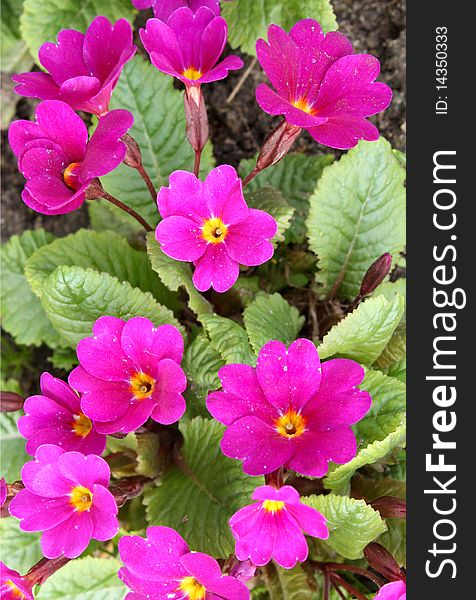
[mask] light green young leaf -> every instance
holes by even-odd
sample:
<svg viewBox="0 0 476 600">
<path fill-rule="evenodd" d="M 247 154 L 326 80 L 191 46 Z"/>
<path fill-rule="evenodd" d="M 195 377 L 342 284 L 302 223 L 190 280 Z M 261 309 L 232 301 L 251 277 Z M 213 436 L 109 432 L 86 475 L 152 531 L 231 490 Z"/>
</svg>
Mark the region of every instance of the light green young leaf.
<svg viewBox="0 0 476 600">
<path fill-rule="evenodd" d="M 289 227 L 295 210 L 289 205 L 280 191 L 271 187 L 267 186 L 247 195 L 246 198 L 248 205 L 251 208 L 262 210 L 274 217 L 278 225 L 278 230 L 273 242 L 283 242 L 285 238 L 284 234 Z"/>
<path fill-rule="evenodd" d="M 316 592 L 311 589 L 308 577 L 302 567 L 298 564 L 292 569 L 284 569 L 271 562 L 263 570 L 263 576 L 265 580 L 267 590 L 269 594 L 270 600 L 318 600 L 318 596 Z"/>
<path fill-rule="evenodd" d="M 245 309 L 243 317 L 247 333 L 254 351 L 258 353 L 262 346 L 270 340 L 277 340 L 282 342 L 288 344 L 295 340 L 304 323 L 304 317 L 299 316 L 298 310 L 292 306 L 279 294 L 277 293 L 270 295 L 263 295 L 259 296 Z"/>
<path fill-rule="evenodd" d="M 11 483 L 20 479 L 20 471 L 24 464 L 31 458 L 25 451 L 25 446 L 26 440 L 22 437 L 17 428 L 18 419 L 23 415 L 23 411 L 16 411 L 14 412 L 5 412 L 0 413 L 0 444 L 2 457 L 1 464 L 1 475 L 7 482 Z"/>
<path fill-rule="evenodd" d="M 309 199 L 316 186 L 318 180 L 321 176 L 326 166 L 331 165 L 335 158 L 330 153 L 322 156 L 310 156 L 303 154 L 294 153 L 287 155 L 278 163 L 272 167 L 263 171 L 254 179 L 250 183 L 246 189 L 253 193 L 265 187 L 270 186 L 280 191 L 291 206 L 295 209 L 290 226 L 285 233 L 286 242 L 297 243 L 304 242 L 307 231 L 305 221 L 309 211 Z M 244 178 L 255 166 L 256 158 L 243 160 L 240 164 L 240 172 Z"/>
<path fill-rule="evenodd" d="M 0 33 L 2 42 L 1 47 L 0 60 L 1 72 L 6 73 L 20 72 L 30 70 L 33 62 L 25 42 L 21 39 L 20 30 L 20 18 L 23 8 L 23 0 L 2 0 L 1 7 L 1 12 Z"/>
<path fill-rule="evenodd" d="M 250 477 L 243 473 L 240 463 L 224 456 L 221 451 L 219 444 L 224 428 L 217 422 L 198 417 L 192 420 L 179 423 L 179 428 L 184 438 L 180 466 L 171 467 L 165 474 L 157 487 L 149 487 L 146 492 L 147 518 L 150 525 L 165 525 L 176 529 L 188 542 L 191 550 L 204 552 L 216 557 L 226 557 L 233 552 L 234 544 L 228 523 L 231 516 L 239 509 L 250 502 L 250 496 L 255 487 L 263 484 L 262 477 Z"/>
<path fill-rule="evenodd" d="M 272 24 L 279 25 L 288 31 L 298 20 L 306 18 L 314 18 L 320 23 L 324 31 L 337 30 L 337 24 L 331 3 L 327 0 L 236 0 L 232 2 L 225 2 L 222 6 L 222 15 L 226 20 L 229 26 L 229 42 L 233 48 L 239 47 L 242 51 L 253 56 L 256 54 L 255 47 L 257 39 L 261 37 L 267 39 L 267 28 Z"/>
<path fill-rule="evenodd" d="M 20 530 L 18 520 L 12 517 L 0 518 L 0 535 L 2 560 L 12 569 L 17 571 L 22 574 L 26 573 L 32 566 L 42 558 L 42 552 L 40 546 L 40 540 L 41 534 L 34 532 L 25 532 Z M 11 480 L 6 481 L 11 482 Z"/>
<path fill-rule="evenodd" d="M 360 304 L 357 309 L 350 313 L 324 336 L 323 341 L 319 348 L 319 354 L 321 358 L 336 357 L 349 358 L 365 365 L 371 365 L 380 355 L 391 338 L 401 319 L 404 311 L 404 300 L 401 296 L 397 295 L 392 303 L 381 296 L 370 298 Z"/>
<path fill-rule="evenodd" d="M 376 368 L 383 370 L 388 369 L 393 365 L 400 362 L 406 355 L 406 326 L 404 323 L 400 323 L 381 354 L 373 365 Z"/>
<path fill-rule="evenodd" d="M 25 231 L 19 236 L 12 236 L 6 244 L 2 245 L 1 258 L 1 303 L 2 327 L 13 336 L 18 344 L 40 346 L 43 342 L 55 348 L 60 342 L 59 337 L 45 314 L 40 301 L 32 291 L 24 275 L 24 269 L 28 258 L 39 248 L 52 242 L 55 237 L 41 229 L 29 231 Z"/>
<path fill-rule="evenodd" d="M 341 299 L 351 300 L 357 296 L 363 278 L 369 266 L 386 251 L 394 255 L 403 250 L 405 242 L 405 193 L 404 184 L 405 172 L 396 159 L 388 142 L 381 137 L 377 142 L 360 141 L 358 145 L 325 170 L 311 199 L 311 206 L 307 222 L 310 249 L 319 257 L 317 281 L 324 286 L 324 293 L 333 287 Z"/>
<path fill-rule="evenodd" d="M 212 306 L 196 289 L 193 284 L 191 268 L 188 263 L 177 261 L 165 255 L 160 248 L 160 245 L 156 242 L 154 233 L 152 232 L 147 235 L 147 249 L 153 270 L 158 274 L 162 282 L 172 291 L 177 291 L 180 287 L 184 287 L 189 297 L 189 308 L 198 315 L 213 312 Z"/>
<path fill-rule="evenodd" d="M 42 585 L 37 596 L 40 600 L 62 600 L 66 597 L 70 600 L 121 600 L 125 597 L 127 590 L 125 586 L 119 579 L 117 574 L 122 564 L 113 558 L 96 558 L 88 556 L 70 562 L 55 573 Z"/>
<path fill-rule="evenodd" d="M 389 281 L 385 281 L 377 287 L 371 296 L 378 296 L 383 295 L 388 301 L 392 302 L 397 294 L 405 298 L 406 298 L 406 278 L 401 278 L 393 282 Z"/>
<path fill-rule="evenodd" d="M 82 229 L 63 238 L 57 239 L 50 244 L 42 247 L 38 250 L 28 259 L 25 269 L 25 274 L 31 287 L 36 294 L 41 297 L 43 283 L 58 266 L 75 266 L 92 269 L 115 276 L 121 282 L 126 281 L 145 292 L 150 292 L 160 302 L 173 309 L 178 307 L 176 295 L 171 293 L 161 282 L 152 269 L 146 253 L 133 249 L 124 238 L 110 231 L 100 233 L 90 230 Z"/>
<path fill-rule="evenodd" d="M 32 56 L 36 61 L 39 47 L 45 42 L 55 42 L 58 32 L 63 29 L 74 29 L 84 32 L 95 17 L 101 15 L 105 16 L 113 22 L 121 18 L 125 18 L 132 21 L 136 12 L 129 0 L 87 0 L 41 0 L 41 10 L 39 10 L 37 0 L 24 0 L 24 9 L 20 19 L 20 26 L 22 38 L 27 44 Z"/>
<path fill-rule="evenodd" d="M 113 95 L 110 108 L 124 108 L 133 113 L 135 121 L 133 126 L 129 132 L 139 144 L 142 155 L 143 164 L 153 181 L 156 189 L 168 184 L 168 177 L 173 171 L 181 169 L 191 171 L 193 166 L 194 153 L 185 136 L 185 120 L 182 93 L 174 88 L 172 78 L 160 72 L 147 61 L 138 56 L 126 65 Z M 159 219 L 157 204 L 152 200 L 144 182 L 136 170 L 121 164 L 116 170 L 101 179 L 106 190 L 134 209 L 153 226 Z M 203 152 L 201 167 L 202 175 L 208 173 L 213 166 L 212 149 L 209 143 Z M 119 216 L 130 223 L 131 218 L 125 214 Z M 101 209 L 96 206 L 96 213 Z"/>
<path fill-rule="evenodd" d="M 242 363 L 254 365 L 256 362 L 256 357 L 251 348 L 246 331 L 237 323 L 230 319 L 212 314 L 214 315 L 202 315 L 198 318 L 203 325 L 210 339 L 213 346 L 221 355 L 227 364 L 238 363 Z"/>
<path fill-rule="evenodd" d="M 329 539 L 322 542 L 345 558 L 354 560 L 363 557 L 363 550 L 367 544 L 373 541 L 386 530 L 386 525 L 380 514 L 363 500 L 358 500 L 345 496 L 340 496 L 332 494 L 304 497 L 302 501 L 322 513 L 326 518 L 329 531 Z"/>
<path fill-rule="evenodd" d="M 386 519 L 387 531 L 383 534 L 376 541 L 384 546 L 392 555 L 400 566 L 406 567 L 406 528 L 407 524 L 406 519 Z"/>
<path fill-rule="evenodd" d="M 105 315 L 118 317 L 127 320 L 135 316 L 142 316 L 148 318 L 157 326 L 168 323 L 181 328 L 171 311 L 157 303 L 149 292 L 143 292 L 137 288 L 133 288 L 128 282 L 121 282 L 116 278 L 106 273 L 99 273 L 90 269 L 73 266 L 69 267 L 59 267 L 43 282 L 42 304 L 53 325 L 70 346 L 74 348 L 81 339 L 91 335 L 92 324 L 100 317 Z"/>
</svg>

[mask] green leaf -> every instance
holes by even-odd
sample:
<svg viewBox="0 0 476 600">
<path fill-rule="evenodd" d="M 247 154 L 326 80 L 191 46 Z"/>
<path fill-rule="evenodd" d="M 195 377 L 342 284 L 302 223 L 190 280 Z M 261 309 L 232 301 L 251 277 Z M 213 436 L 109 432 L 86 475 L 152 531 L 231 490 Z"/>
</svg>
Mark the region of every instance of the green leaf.
<svg viewBox="0 0 476 600">
<path fill-rule="evenodd" d="M 250 192 L 255 192 L 265 187 L 270 186 L 280 191 L 288 202 L 295 210 L 292 218 L 290 227 L 285 233 L 286 242 L 303 243 L 307 232 L 305 221 L 309 211 L 309 199 L 316 186 L 318 180 L 321 176 L 325 167 L 331 164 L 335 159 L 330 153 L 322 156 L 309 156 L 302 154 L 295 153 L 286 155 L 279 163 L 270 168 L 263 171 L 254 179 L 250 183 L 247 188 Z M 255 166 L 256 158 L 244 160 L 240 164 L 240 173 L 245 177 Z"/>
<path fill-rule="evenodd" d="M 41 600 L 62 600 L 66 598 L 73 600 L 123 600 L 127 591 L 125 585 L 118 579 L 117 572 L 123 564 L 112 558 L 95 558 L 88 556 L 70 562 L 53 574 L 41 587 L 37 597 Z"/>
<path fill-rule="evenodd" d="M 399 565 L 405 567 L 406 565 L 406 519 L 386 519 L 387 531 L 378 538 L 377 542 L 383 545 L 393 556 Z"/>
<path fill-rule="evenodd" d="M 270 600 L 317 600 L 318 596 L 310 587 L 310 582 L 303 568 L 298 564 L 292 569 L 284 569 L 272 563 L 265 567 L 263 574 L 269 594 Z"/>
<path fill-rule="evenodd" d="M 221 385 L 218 376 L 218 371 L 224 364 L 223 360 L 219 353 L 203 335 L 198 335 L 186 349 L 182 365 L 187 377 L 188 385 L 186 392 L 187 406 L 186 417 L 191 418 L 197 416 L 210 417 L 209 413 L 205 405 L 205 401 L 207 396 L 210 391 L 218 389 Z"/>
<path fill-rule="evenodd" d="M 256 365 L 256 357 L 251 348 L 246 331 L 237 323 L 227 318 L 216 315 L 202 315 L 198 318 L 203 325 L 210 339 L 213 346 L 221 355 L 227 364 L 238 363 L 242 363 Z"/>
<path fill-rule="evenodd" d="M 401 296 L 397 295 L 392 303 L 381 296 L 368 299 L 359 305 L 357 309 L 350 313 L 324 336 L 322 343 L 319 347 L 319 354 L 321 358 L 340 357 L 352 359 L 364 365 L 371 365 L 381 354 L 401 320 L 404 310 L 404 300 Z"/>
<path fill-rule="evenodd" d="M 153 432 L 146 431 L 142 433 L 135 433 L 137 444 L 137 473 L 146 477 L 152 478 L 157 477 L 160 473 L 160 464 L 159 457 L 160 443 L 159 436 Z"/>
<path fill-rule="evenodd" d="M 95 230 L 100 231 L 113 231 L 124 237 L 128 240 L 133 241 L 140 236 L 142 236 L 143 230 L 139 223 L 120 209 L 106 200 L 94 200 L 87 203 L 91 227 Z"/>
<path fill-rule="evenodd" d="M 39 248 L 51 242 L 55 237 L 41 229 L 25 231 L 19 236 L 12 236 L 6 244 L 2 245 L 1 260 L 1 301 L 2 327 L 13 336 L 18 344 L 40 346 L 43 342 L 55 348 L 59 343 L 59 338 L 45 314 L 40 301 L 32 291 L 24 275 L 24 269 L 28 258 Z"/>
<path fill-rule="evenodd" d="M 157 326 L 168 323 L 181 328 L 171 311 L 157 303 L 150 293 L 134 288 L 127 282 L 121 282 L 111 275 L 75 266 L 67 267 L 62 266 L 57 268 L 43 283 L 42 304 L 53 325 L 70 346 L 74 348 L 81 339 L 90 335 L 93 323 L 100 317 L 105 315 L 118 317 L 127 320 L 135 316 L 142 316 L 148 318 Z"/>
<path fill-rule="evenodd" d="M 135 122 L 129 133 L 138 143 L 141 149 L 143 164 L 157 189 L 167 184 L 170 173 L 179 169 L 192 171 L 194 157 L 194 153 L 185 136 L 185 120 L 182 93 L 174 88 L 173 78 L 160 72 L 139 56 L 126 65 L 113 95 L 110 108 L 124 108 L 133 113 Z M 134 209 L 152 225 L 158 223 L 159 217 L 156 203 L 151 199 L 150 194 L 144 182 L 136 170 L 121 164 L 116 170 L 101 179 L 106 190 Z M 201 170 L 202 174 L 207 173 L 213 167 L 212 148 L 208 143 L 202 156 Z M 130 224 L 131 218 L 124 214 L 121 218 Z"/>
<path fill-rule="evenodd" d="M 387 374 L 405 383 L 406 381 L 406 357 L 400 361 L 390 366 L 388 370 Z"/>
<path fill-rule="evenodd" d="M 376 296 L 383 295 L 388 301 L 392 302 L 396 296 L 398 294 L 405 298 L 406 298 L 406 278 L 400 278 L 394 282 L 386 281 L 381 284 L 376 289 L 371 296 Z"/>
<path fill-rule="evenodd" d="M 307 223 L 310 247 L 319 258 L 317 281 L 324 286 L 324 294 L 333 286 L 342 299 L 352 300 L 358 294 L 362 280 L 369 266 L 386 251 L 394 255 L 403 250 L 405 242 L 405 193 L 404 184 L 405 172 L 396 159 L 388 142 L 382 138 L 376 142 L 360 141 L 358 145 L 325 170 L 311 199 L 311 206 Z"/>
<path fill-rule="evenodd" d="M 23 40 L 27 43 L 32 56 L 36 61 L 39 47 L 45 42 L 55 42 L 57 34 L 61 29 L 74 29 L 84 32 L 95 17 L 99 15 L 103 15 L 113 22 L 122 17 L 132 21 L 136 12 L 129 0 L 116 0 L 112 2 L 108 0 L 42 0 L 40 11 L 37 0 L 24 0 L 24 9 L 20 19 L 20 27 Z"/>
<path fill-rule="evenodd" d="M 20 479 L 20 471 L 24 464 L 31 458 L 25 451 L 25 446 L 26 440 L 20 434 L 17 428 L 17 424 L 18 420 L 23 413 L 22 411 L 14 411 L 16 412 L 0 413 L 0 445 L 2 452 L 1 471 L 1 475 L 6 481 L 10 483 Z"/>
<path fill-rule="evenodd" d="M 378 371 L 368 371 L 363 383 L 359 387 L 368 391 L 372 398 L 372 405 L 368 414 L 354 427 L 357 439 L 360 447 L 354 459 L 343 465 L 334 465 L 330 468 L 329 473 L 325 480 L 325 487 L 339 493 L 347 493 L 349 482 L 356 470 L 366 465 L 374 463 L 382 459 L 394 449 L 404 444 L 406 438 L 405 385 L 401 382 Z"/>
<path fill-rule="evenodd" d="M 320 23 L 324 31 L 337 30 L 337 24 L 331 3 L 327 0 L 236 0 L 232 2 L 225 2 L 222 6 L 222 15 L 227 21 L 229 28 L 229 42 L 233 48 L 239 47 L 242 51 L 253 56 L 256 54 L 255 47 L 258 38 L 267 38 L 267 29 L 269 25 L 276 24 L 288 30 L 299 20 L 312 17 Z"/>
<path fill-rule="evenodd" d="M 189 308 L 198 315 L 214 312 L 212 306 L 196 289 L 193 284 L 191 267 L 188 263 L 177 261 L 167 256 L 163 253 L 155 239 L 155 234 L 152 232 L 147 235 L 147 249 L 153 270 L 157 272 L 162 282 L 172 291 L 177 291 L 180 287 L 184 287 L 188 294 L 189 298 Z"/>
<path fill-rule="evenodd" d="M 82 229 L 63 238 L 57 239 L 50 244 L 42 247 L 38 250 L 28 259 L 25 269 L 25 274 L 31 287 L 36 294 L 41 297 L 44 282 L 55 269 L 60 266 L 74 266 L 93 269 L 100 272 L 104 272 L 114 276 L 122 282 L 127 281 L 134 287 L 140 288 L 143 292 L 151 292 L 156 299 L 170 308 L 178 308 L 176 295 L 171 293 L 161 282 L 152 269 L 146 253 L 133 249 L 124 238 L 111 231 L 100 233 L 90 230 Z"/>
<path fill-rule="evenodd" d="M 52 364 L 54 368 L 66 371 L 70 371 L 75 366 L 79 363 L 76 353 L 73 349 L 69 348 L 58 348 L 60 349 L 55 349 L 50 357 L 48 357 L 48 361 Z"/>
<path fill-rule="evenodd" d="M 274 217 L 278 225 L 278 230 L 273 242 L 282 242 L 285 238 L 284 234 L 289 227 L 292 217 L 294 213 L 294 209 L 289 205 L 280 191 L 268 186 L 251 193 L 246 196 L 247 202 L 249 207 L 267 212 Z"/>
<path fill-rule="evenodd" d="M 219 444 L 224 429 L 222 424 L 198 417 L 192 420 L 179 423 L 179 428 L 184 438 L 180 466 L 171 467 L 161 479 L 160 486 L 147 488 L 145 500 L 149 525 L 165 525 L 176 529 L 187 541 L 192 550 L 204 552 L 216 557 L 226 557 L 233 552 L 234 544 L 228 523 L 231 516 L 244 505 L 249 503 L 251 494 L 255 487 L 263 484 L 263 478 L 245 476 L 239 463 L 224 456 L 221 451 Z"/>
<path fill-rule="evenodd" d="M 326 518 L 329 531 L 329 539 L 322 542 L 345 558 L 354 560 L 362 557 L 365 546 L 374 540 L 381 534 L 386 531 L 386 525 L 380 514 L 363 500 L 358 500 L 345 496 L 331 494 L 325 495 L 303 497 L 302 501 L 322 513 Z"/>
<path fill-rule="evenodd" d="M 23 0 L 2 0 L 1 7 L 1 20 L 0 27 L 1 43 L 0 64 L 2 73 L 11 73 L 16 72 L 29 71 L 33 62 L 25 42 L 21 39 L 20 30 L 20 18 L 23 8 Z M 3 94 L 3 81 L 2 83 L 2 96 Z M 3 105 L 2 110 L 6 109 Z"/>
<path fill-rule="evenodd" d="M 270 295 L 262 295 L 257 297 L 245 310 L 243 316 L 247 333 L 254 351 L 258 353 L 262 346 L 270 340 L 277 340 L 282 342 L 288 344 L 295 340 L 304 323 L 304 317 L 299 316 L 298 310 L 292 306 L 279 294 L 277 293 Z"/>
<path fill-rule="evenodd" d="M 406 355 L 406 328 L 405 324 L 400 323 L 381 354 L 374 363 L 374 367 L 383 370 L 388 369 L 393 365 L 400 362 Z"/>
<path fill-rule="evenodd" d="M 41 534 L 34 532 L 25 532 L 20 530 L 19 525 L 19 521 L 12 517 L 0 518 L 0 533 L 2 556 L 2 560 L 12 569 L 17 571 L 23 575 L 37 562 L 42 558 L 42 552 L 40 546 L 40 540 Z"/>
</svg>

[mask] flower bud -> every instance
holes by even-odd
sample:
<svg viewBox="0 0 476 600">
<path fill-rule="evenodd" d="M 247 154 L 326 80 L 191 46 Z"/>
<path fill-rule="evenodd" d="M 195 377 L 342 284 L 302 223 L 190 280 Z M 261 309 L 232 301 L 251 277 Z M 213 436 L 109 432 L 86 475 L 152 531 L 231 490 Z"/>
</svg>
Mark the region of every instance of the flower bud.
<svg viewBox="0 0 476 600">
<path fill-rule="evenodd" d="M 373 292 L 383 281 L 388 274 L 390 270 L 392 262 L 392 257 L 389 253 L 385 253 L 376 260 L 368 269 L 362 281 L 360 292 L 360 296 L 363 297 Z"/>
<path fill-rule="evenodd" d="M 0 412 L 13 412 L 19 410 L 23 407 L 24 398 L 17 393 L 5 391 L 0 391 Z"/>
<path fill-rule="evenodd" d="M 209 133 L 208 120 L 203 94 L 199 86 L 187 86 L 184 96 L 184 104 L 186 120 L 186 134 L 188 140 L 195 152 L 201 152 L 207 142 Z"/>
<path fill-rule="evenodd" d="M 391 554 L 380 544 L 373 542 L 368 544 L 364 550 L 364 556 L 371 567 L 390 581 L 394 581 L 404 579 L 405 577 L 399 566 Z"/>
<path fill-rule="evenodd" d="M 277 128 L 268 135 L 263 144 L 258 157 L 256 168 L 259 172 L 277 163 L 288 153 L 301 131 L 301 128 L 290 124 L 284 120 Z"/>
<path fill-rule="evenodd" d="M 372 501 L 371 506 L 376 510 L 378 510 L 383 518 L 395 518 L 406 519 L 406 501 L 399 498 L 391 496 L 382 496 Z"/>
<path fill-rule="evenodd" d="M 139 146 L 134 138 L 128 134 L 126 134 L 120 139 L 125 144 L 127 149 L 126 154 L 123 160 L 123 163 L 130 167 L 135 168 L 142 166 L 142 159 L 141 152 Z"/>
</svg>

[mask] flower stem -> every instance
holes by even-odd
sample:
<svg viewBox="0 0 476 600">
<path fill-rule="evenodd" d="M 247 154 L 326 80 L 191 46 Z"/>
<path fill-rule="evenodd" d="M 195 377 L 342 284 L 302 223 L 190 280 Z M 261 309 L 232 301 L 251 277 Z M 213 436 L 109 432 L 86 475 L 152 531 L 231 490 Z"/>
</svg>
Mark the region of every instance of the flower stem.
<svg viewBox="0 0 476 600">
<path fill-rule="evenodd" d="M 136 169 L 146 184 L 150 193 L 152 199 L 155 203 L 157 200 L 157 192 L 153 183 L 152 180 L 143 166 L 144 165 L 140 165 L 136 167 Z"/>
<path fill-rule="evenodd" d="M 195 149 L 195 153 L 194 168 L 194 173 L 197 178 L 199 177 L 200 165 L 202 150 Z"/>
<path fill-rule="evenodd" d="M 102 197 L 110 202 L 131 216 L 143 226 L 146 231 L 153 231 L 153 227 L 152 227 L 133 209 L 129 207 L 125 204 L 105 191 Z"/>
<path fill-rule="evenodd" d="M 71 559 L 61 556 L 57 558 L 51 559 L 43 558 L 30 569 L 26 576 L 34 585 L 41 585 L 52 575 L 58 570 L 69 562 Z"/>
<path fill-rule="evenodd" d="M 331 581 L 332 586 L 335 590 L 341 599 L 342 600 L 346 600 L 346 599 L 343 593 L 337 584 L 332 578 Z"/>
<path fill-rule="evenodd" d="M 338 584 L 345 589 L 359 600 L 368 600 L 367 597 L 362 594 L 343 578 L 339 575 L 335 573 L 332 573 L 331 577 L 333 581 L 334 581 Z"/>
<path fill-rule="evenodd" d="M 330 596 L 330 585 L 331 579 L 329 571 L 325 570 L 327 571 L 324 571 L 324 580 L 323 593 L 323 597 L 322 595 L 323 600 L 329 600 Z"/>
<path fill-rule="evenodd" d="M 321 567 L 328 571 L 336 571 L 341 570 L 351 572 L 362 576 L 372 581 L 380 587 L 385 583 L 380 577 L 373 573 L 365 569 L 352 565 L 337 563 L 320 563 Z"/>
</svg>

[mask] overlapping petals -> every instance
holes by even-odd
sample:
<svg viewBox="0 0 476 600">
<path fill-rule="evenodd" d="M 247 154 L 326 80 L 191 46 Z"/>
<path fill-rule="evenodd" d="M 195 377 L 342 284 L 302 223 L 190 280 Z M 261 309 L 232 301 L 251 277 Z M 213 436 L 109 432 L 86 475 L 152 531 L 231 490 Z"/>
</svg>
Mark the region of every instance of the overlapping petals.
<svg viewBox="0 0 476 600">
<path fill-rule="evenodd" d="M 194 13 L 203 6 L 210 8 L 216 16 L 220 16 L 220 9 L 219 0 L 132 0 L 133 5 L 140 10 L 153 7 L 154 15 L 159 20 L 166 22 L 173 12 L 179 8 L 186 7 L 190 8 Z"/>
<path fill-rule="evenodd" d="M 186 7 L 177 9 L 170 17 L 166 23 L 158 19 L 148 19 L 145 29 L 140 30 L 141 40 L 149 54 L 152 62 L 158 70 L 182 80 L 187 86 L 196 86 L 225 78 L 230 70 L 240 69 L 243 65 L 243 61 L 239 57 L 231 55 L 220 62 L 218 61 L 225 47 L 227 39 L 227 25 L 225 20 L 207 7 L 202 5 L 195 13 L 191 8 Z"/>
<path fill-rule="evenodd" d="M 353 360 L 335 359 L 321 364 L 315 345 L 305 339 L 299 339 L 287 348 L 282 342 L 270 341 L 260 350 L 256 368 L 240 364 L 225 365 L 218 372 L 223 389 L 209 394 L 206 407 L 217 420 L 228 426 L 221 443 L 222 452 L 229 457 L 243 460 L 243 470 L 250 475 L 259 475 L 271 472 L 282 466 L 307 476 L 322 477 L 327 473 L 329 460 L 343 465 L 355 456 L 357 444 L 355 436 L 350 426 L 360 420 L 369 410 L 371 403 L 370 395 L 357 387 L 364 378 L 364 369 Z"/>
<path fill-rule="evenodd" d="M 375 140 L 379 137 L 378 129 L 365 118 L 378 113 L 391 104 L 392 90 L 384 83 L 374 82 L 380 71 L 380 62 L 369 54 L 353 54 L 352 46 L 345 36 L 338 32 L 323 33 L 318 21 L 307 19 L 298 22 L 288 34 L 275 24 L 268 28 L 268 43 L 261 39 L 257 43 L 257 57 L 276 91 L 262 82 L 256 90 L 257 101 L 264 111 L 274 115 L 283 115 L 289 124 L 307 129 L 315 140 L 330 147 L 345 149 L 353 147 L 360 139 Z"/>
<path fill-rule="evenodd" d="M 17 157 L 19 169 L 27 180 L 22 195 L 23 201 L 31 208 L 43 214 L 52 215 L 68 213 L 80 207 L 86 198 L 85 191 L 93 179 L 107 174 L 116 168 L 123 160 L 126 152 L 126 146 L 120 139 L 133 124 L 133 117 L 131 113 L 123 109 L 111 111 L 101 119 L 89 142 L 86 125 L 70 106 L 57 100 L 49 100 L 39 104 L 36 110 L 36 122 L 21 120 L 14 121 L 9 128 L 9 141 L 13 151 Z"/>
<path fill-rule="evenodd" d="M 201 291 L 206 291 L 211 287 L 221 293 L 232 287 L 238 277 L 240 264 L 252 266 L 264 263 L 273 256 L 273 247 L 270 241 L 277 233 L 277 224 L 273 217 L 263 211 L 248 208 L 243 196 L 241 181 L 233 167 L 225 165 L 211 171 L 203 183 L 192 174 L 184 171 L 176 171 L 170 176 L 169 187 L 163 187 L 158 194 L 158 208 L 163 219 L 157 227 L 156 237 L 164 253 L 177 260 L 193 262 L 196 268 L 193 277 L 194 286 Z"/>
<path fill-rule="evenodd" d="M 246 586 L 231 576 L 223 576 L 216 560 L 205 554 L 197 552 L 190 552 L 186 543 L 176 531 L 167 527 L 149 527 L 146 539 L 136 536 L 122 537 L 119 543 L 119 554 L 125 566 L 119 570 L 119 578 L 133 591 L 126 596 L 127 600 L 144 600 L 149 597 L 158 600 L 188 600 L 192 598 L 198 600 L 248 600 L 250 596 Z"/>
<path fill-rule="evenodd" d="M 47 42 L 41 46 L 39 52 L 39 61 L 48 73 L 36 72 L 15 75 L 11 78 L 18 84 L 15 88 L 16 94 L 48 100 L 62 100 L 74 109 L 92 113 L 99 116 L 107 113 L 111 96 L 125 64 L 135 55 L 136 47 L 132 43 L 132 28 L 126 19 L 120 19 L 113 26 L 105 16 L 98 16 L 92 21 L 85 34 L 75 30 L 63 30 L 58 33 L 57 44 Z"/>
<path fill-rule="evenodd" d="M 15 571 L 6 566 L 3 562 L 0 561 L 0 597 L 4 600 L 34 600 L 32 589 L 32 583 Z"/>
<path fill-rule="evenodd" d="M 86 454 L 95 454 L 99 455 L 104 451 L 106 444 L 106 436 L 97 432 L 92 421 L 82 413 L 79 396 L 69 385 L 47 373 L 43 373 L 40 379 L 41 395 L 37 395 L 27 398 L 24 404 L 25 416 L 19 417 L 18 428 L 21 434 L 27 439 L 26 450 L 30 455 L 34 455 L 39 446 L 43 444 L 53 444 L 59 446 L 66 451 L 76 451 Z"/>
<path fill-rule="evenodd" d="M 375 597 L 375 600 L 406 600 L 406 583 L 403 581 L 396 581 L 387 584 L 383 586 Z"/>
<path fill-rule="evenodd" d="M 145 423 L 149 417 L 162 424 L 172 424 L 182 416 L 186 408 L 183 393 L 187 384 L 185 375 L 180 366 L 183 353 L 183 340 L 178 330 L 170 325 L 163 325 L 157 328 L 146 318 L 136 317 L 126 322 L 118 318 L 105 316 L 97 320 L 93 327 L 93 337 L 84 339 L 78 344 L 77 353 L 80 365 L 70 373 L 69 384 L 81 393 L 81 408 L 84 414 L 94 421 L 96 430 L 102 433 L 131 432 Z"/>
<path fill-rule="evenodd" d="M 289 486 L 284 486 L 278 489 L 270 486 L 261 486 L 254 491 L 252 498 L 259 501 L 246 507 L 234 514 L 230 521 L 230 526 L 236 541 L 236 555 L 239 560 L 250 559 L 252 563 L 258 566 L 266 565 L 272 558 L 282 567 L 288 569 L 293 568 L 297 562 L 304 562 L 308 555 L 308 546 L 303 533 L 322 539 L 327 539 L 329 535 L 325 517 L 316 510 L 308 506 L 301 504 L 299 493 L 293 488 Z"/>
<path fill-rule="evenodd" d="M 78 452 L 64 452 L 60 447 L 48 444 L 38 447 L 34 461 L 26 463 L 22 470 L 22 480 L 25 487 L 10 502 L 10 513 L 20 519 L 20 528 L 25 531 L 43 531 L 41 545 L 44 556 L 48 558 L 55 558 L 63 555 L 69 558 L 75 558 L 84 551 L 92 538 L 101 541 L 109 540 L 116 535 L 119 527 L 117 516 L 117 506 L 113 496 L 108 490 L 110 475 L 109 465 L 97 455 L 84 455 Z"/>
</svg>

